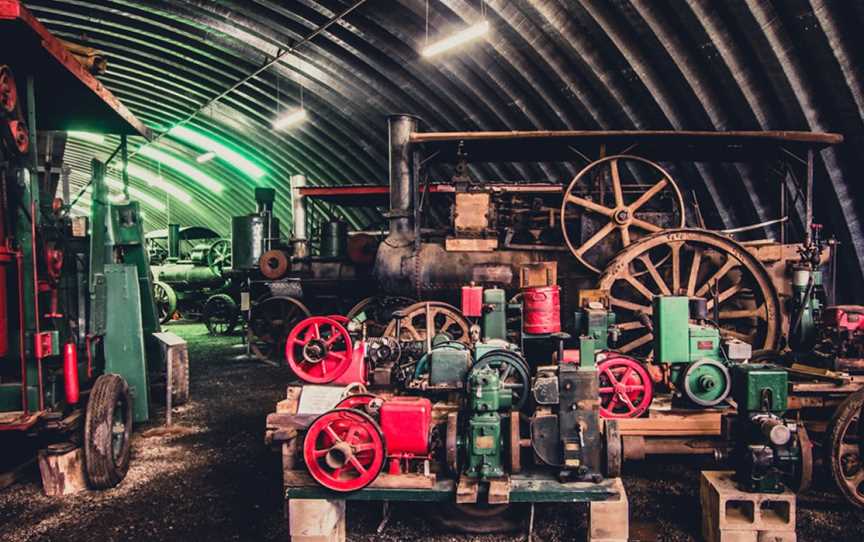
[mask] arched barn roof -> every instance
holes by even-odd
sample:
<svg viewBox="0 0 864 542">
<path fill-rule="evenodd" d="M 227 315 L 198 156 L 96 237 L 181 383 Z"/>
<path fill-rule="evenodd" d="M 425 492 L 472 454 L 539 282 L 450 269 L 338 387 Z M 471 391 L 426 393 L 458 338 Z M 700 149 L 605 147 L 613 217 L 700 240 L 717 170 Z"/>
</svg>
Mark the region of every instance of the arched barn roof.
<svg viewBox="0 0 864 542">
<path fill-rule="evenodd" d="M 303 172 L 312 184 L 386 181 L 386 115 L 402 111 L 421 116 L 429 130 L 592 129 L 792 130 L 832 131 L 844 134 L 845 144 L 823 151 L 816 165 L 816 219 L 842 242 L 842 266 L 856 283 L 863 282 L 864 240 L 861 217 L 864 207 L 864 185 L 859 181 L 864 163 L 864 2 L 812 0 L 487 0 L 484 11 L 492 31 L 481 41 L 432 61 L 418 55 L 425 40 L 479 20 L 482 0 L 429 0 L 383 0 L 368 0 L 254 78 L 203 111 L 186 126 L 194 133 L 167 135 L 151 146 L 157 152 L 135 154 L 130 172 L 134 189 L 143 196 L 149 228 L 164 228 L 168 217 L 184 225 L 199 224 L 227 234 L 230 216 L 251 212 L 253 186 L 276 186 L 279 218 L 290 220 L 288 177 Z M 141 119 L 158 133 L 168 128 L 353 5 L 354 0 L 34 0 L 25 3 L 57 36 L 107 52 L 110 70 L 100 79 Z M 700 165 L 674 169 L 681 188 L 697 196 L 709 227 L 734 227 L 779 217 L 779 184 L 771 180 L 771 165 Z M 570 180 L 583 163 L 499 164 L 473 170 L 478 177 Z M 110 136 L 101 141 L 74 138 L 66 149 L 75 184 L 86 182 L 89 155 L 109 155 L 118 141 Z M 220 157 L 198 165 L 200 150 L 189 138 L 196 134 L 214 138 L 250 162 Z M 275 131 L 270 126 L 278 111 L 299 105 L 301 87 L 308 121 L 289 130 Z M 376 221 L 374 213 L 354 211 L 346 217 L 360 227 Z M 161 175 L 174 195 L 166 197 L 164 184 L 153 188 L 152 171 Z"/>
</svg>

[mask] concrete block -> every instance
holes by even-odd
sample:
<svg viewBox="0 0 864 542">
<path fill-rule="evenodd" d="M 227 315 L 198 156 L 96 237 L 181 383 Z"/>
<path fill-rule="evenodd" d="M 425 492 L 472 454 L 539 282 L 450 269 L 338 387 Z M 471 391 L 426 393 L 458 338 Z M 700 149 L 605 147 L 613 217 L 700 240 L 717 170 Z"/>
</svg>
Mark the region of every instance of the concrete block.
<svg viewBox="0 0 864 542">
<path fill-rule="evenodd" d="M 288 503 L 288 517 L 290 540 L 294 542 L 345 542 L 345 500 L 305 499 L 290 499 Z"/>
<path fill-rule="evenodd" d="M 629 503 L 624 486 L 620 479 L 615 479 L 613 487 L 618 493 L 618 497 L 614 499 L 605 501 L 592 501 L 589 505 L 589 527 L 588 538 L 589 542 L 627 542 L 629 535 Z"/>
</svg>

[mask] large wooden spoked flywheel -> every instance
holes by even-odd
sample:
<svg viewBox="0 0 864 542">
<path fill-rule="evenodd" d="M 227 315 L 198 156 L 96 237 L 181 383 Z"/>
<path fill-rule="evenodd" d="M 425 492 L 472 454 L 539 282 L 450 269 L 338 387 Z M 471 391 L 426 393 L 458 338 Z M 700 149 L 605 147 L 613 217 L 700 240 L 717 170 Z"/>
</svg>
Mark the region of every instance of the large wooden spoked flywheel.
<svg viewBox="0 0 864 542">
<path fill-rule="evenodd" d="M 431 330 L 431 335 L 445 334 L 449 336 L 451 340 L 466 344 L 470 343 L 469 323 L 457 308 L 443 302 L 418 302 L 406 308 L 402 312 L 404 316 L 401 320 L 400 327 L 400 336 L 396 337 L 397 323 L 395 319 L 390 322 L 385 330 L 384 336 L 396 338 L 402 341 L 425 341 L 427 336 L 427 330 Z"/>
<path fill-rule="evenodd" d="M 642 237 L 669 228 L 684 227 L 685 215 L 682 195 L 672 177 L 656 163 L 640 157 L 627 155 L 614 155 L 593 162 L 579 172 L 564 192 L 560 217 L 565 240 L 572 254 L 589 269 L 599 273 L 616 253 Z"/>
<path fill-rule="evenodd" d="M 699 229 L 675 229 L 652 235 L 630 245 L 614 258 L 598 280 L 597 288 L 609 291 L 611 309 L 617 314 L 621 338 L 615 350 L 642 358 L 649 358 L 653 349 L 653 335 L 651 330 L 652 298 L 657 295 L 682 295 L 706 298 L 709 318 L 713 318 L 715 302 L 719 302 L 719 326 L 724 337 L 736 338 L 751 344 L 754 350 L 776 348 L 780 335 L 780 300 L 765 268 L 744 246 L 718 233 Z"/>
</svg>

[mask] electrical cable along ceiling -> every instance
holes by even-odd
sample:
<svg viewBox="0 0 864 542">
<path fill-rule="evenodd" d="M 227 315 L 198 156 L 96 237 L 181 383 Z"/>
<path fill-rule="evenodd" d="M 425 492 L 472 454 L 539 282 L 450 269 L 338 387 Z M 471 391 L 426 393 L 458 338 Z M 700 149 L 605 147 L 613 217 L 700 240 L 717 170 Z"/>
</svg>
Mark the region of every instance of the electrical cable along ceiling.
<svg viewBox="0 0 864 542">
<path fill-rule="evenodd" d="M 864 282 L 863 187 L 856 182 L 864 165 L 864 36 L 864 2 L 805 0 L 596 0 L 428 0 L 411 0 L 368 0 L 254 78 L 205 108 L 186 125 L 187 132 L 172 132 L 141 151 L 133 138 L 130 179 L 144 206 L 148 228 L 163 228 L 167 221 L 204 225 L 227 234 L 230 217 L 253 210 L 253 186 L 275 186 L 278 190 L 276 212 L 284 222 L 290 220 L 288 181 L 291 174 L 304 173 L 312 185 L 386 181 L 386 114 L 413 113 L 424 119 L 426 130 L 597 129 L 804 130 L 840 132 L 847 138 L 843 145 L 822 152 L 816 168 L 816 218 L 842 242 L 842 266 L 856 285 Z M 105 51 L 110 69 L 99 79 L 156 133 L 165 131 L 356 3 L 352 0 L 236 0 L 34 0 L 25 4 L 59 37 Z M 770 173 L 773 164 L 680 164 L 668 165 L 684 191 L 696 194 L 709 227 L 733 227 L 779 217 L 779 187 Z M 575 157 L 573 163 L 495 164 L 471 167 L 476 178 L 569 181 L 585 163 Z M 101 141 L 71 137 L 66 154 L 77 187 L 86 182 L 91 155 L 108 156 L 119 141 L 110 135 Z M 489 22 L 489 33 L 465 46 L 429 59 L 419 54 L 428 40 L 469 27 L 484 18 Z M 271 125 L 277 117 L 300 106 L 301 87 L 306 121 L 276 131 Z M 377 221 L 374 212 L 338 210 L 357 227 Z M 232 157 L 204 145 L 200 135 L 238 154 Z M 441 167 L 432 170 L 433 178 L 448 178 L 453 172 Z M 332 211 L 318 205 L 311 215 L 325 218 Z M 800 209 L 791 222 L 801 225 Z M 237 155 L 253 166 L 240 166 Z M 216 156 L 198 162 L 209 151 Z"/>
</svg>

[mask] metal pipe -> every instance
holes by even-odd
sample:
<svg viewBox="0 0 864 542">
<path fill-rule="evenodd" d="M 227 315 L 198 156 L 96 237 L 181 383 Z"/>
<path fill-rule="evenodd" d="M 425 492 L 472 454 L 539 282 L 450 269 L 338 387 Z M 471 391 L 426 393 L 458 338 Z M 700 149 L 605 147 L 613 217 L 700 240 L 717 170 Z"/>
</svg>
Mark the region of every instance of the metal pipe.
<svg viewBox="0 0 864 542">
<path fill-rule="evenodd" d="M 299 174 L 290 176 L 290 181 L 292 205 L 292 243 L 294 251 L 294 257 L 300 258 L 304 258 L 308 256 L 308 243 L 306 227 L 307 218 L 305 197 L 301 193 L 301 189 L 307 185 L 305 175 Z"/>
<path fill-rule="evenodd" d="M 390 235 L 404 237 L 411 235 L 412 229 L 412 216 L 414 204 L 414 184 L 418 180 L 412 178 L 410 143 L 411 134 L 417 130 L 419 118 L 409 115 L 393 115 L 388 117 L 388 153 L 390 196 L 390 207 L 388 217 L 390 221 Z"/>
<path fill-rule="evenodd" d="M 167 235 L 168 258 L 179 258 L 180 234 L 180 224 L 168 224 Z"/>
<path fill-rule="evenodd" d="M 806 177 L 805 186 L 805 246 L 809 246 L 812 241 L 812 235 L 811 226 L 813 222 L 813 196 L 814 174 L 814 167 L 815 153 L 811 146 L 807 151 Z"/>
</svg>

